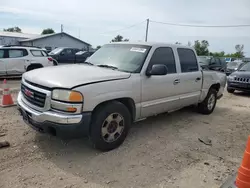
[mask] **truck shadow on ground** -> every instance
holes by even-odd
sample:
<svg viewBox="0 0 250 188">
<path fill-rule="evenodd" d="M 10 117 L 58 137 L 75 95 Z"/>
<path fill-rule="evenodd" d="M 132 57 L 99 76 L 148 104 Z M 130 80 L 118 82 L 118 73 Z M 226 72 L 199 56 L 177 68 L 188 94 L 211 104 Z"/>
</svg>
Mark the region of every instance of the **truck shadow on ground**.
<svg viewBox="0 0 250 188">
<path fill-rule="evenodd" d="M 238 96 L 249 98 L 250 98 L 250 92 L 239 92 L 237 91 L 232 94 Z"/>
<path fill-rule="evenodd" d="M 223 114 L 227 114 L 231 109 L 218 107 L 213 114 L 209 116 L 199 115 L 190 108 L 186 108 L 170 114 L 162 114 L 134 124 L 131 129 L 130 133 L 122 146 L 110 152 L 100 152 L 92 148 L 88 139 L 82 139 L 63 141 L 57 138 L 44 135 L 37 134 L 36 139 L 40 140 L 37 144 L 45 157 L 60 168 L 77 176 L 87 178 L 89 181 L 105 185 L 108 180 L 109 185 L 120 187 L 127 187 L 126 182 L 134 182 L 133 185 L 144 186 L 151 184 L 153 185 L 158 182 L 164 177 L 172 177 L 173 173 L 173 169 L 177 172 L 189 165 L 193 163 L 200 162 L 199 153 L 195 152 L 190 152 L 201 146 L 200 152 L 205 155 L 213 153 L 212 149 L 200 144 L 197 139 L 198 138 L 200 129 L 205 127 L 205 133 L 211 130 L 212 126 L 216 127 L 218 125 L 210 125 L 211 120 L 217 118 L 221 118 Z M 217 148 L 214 155 L 222 153 L 221 148 Z M 227 139 L 227 135 L 217 139 Z M 144 178 L 147 177 L 151 177 L 151 182 Z M 156 173 L 160 168 L 161 174 Z M 216 131 L 210 134 L 216 134 Z M 224 153 L 229 152 L 224 150 Z M 126 175 L 124 176 L 124 171 Z"/>
</svg>

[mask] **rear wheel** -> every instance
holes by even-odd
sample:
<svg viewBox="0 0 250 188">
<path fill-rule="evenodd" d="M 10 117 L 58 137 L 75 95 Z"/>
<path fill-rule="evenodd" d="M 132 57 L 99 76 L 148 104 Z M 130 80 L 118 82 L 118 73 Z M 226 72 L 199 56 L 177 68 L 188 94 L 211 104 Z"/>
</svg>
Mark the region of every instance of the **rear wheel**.
<svg viewBox="0 0 250 188">
<path fill-rule="evenodd" d="M 131 124 L 131 115 L 129 111 L 126 106 L 119 102 L 114 101 L 103 105 L 97 108 L 94 113 L 92 119 L 90 134 L 90 136 L 92 143 L 93 143 L 95 148 L 104 151 L 108 151 L 114 149 L 118 147 L 122 144 L 126 137 L 128 133 L 129 128 Z"/>
<path fill-rule="evenodd" d="M 213 111 L 216 105 L 217 101 L 217 91 L 215 89 L 211 88 L 208 93 L 206 97 L 202 103 L 198 104 L 198 112 L 202 113 L 203 114 L 211 114 Z"/>
<path fill-rule="evenodd" d="M 234 93 L 235 90 L 233 89 L 227 88 L 228 93 Z"/>
<path fill-rule="evenodd" d="M 26 70 L 27 72 L 35 69 L 42 68 L 44 66 L 40 65 L 32 65 L 28 66 Z"/>
</svg>

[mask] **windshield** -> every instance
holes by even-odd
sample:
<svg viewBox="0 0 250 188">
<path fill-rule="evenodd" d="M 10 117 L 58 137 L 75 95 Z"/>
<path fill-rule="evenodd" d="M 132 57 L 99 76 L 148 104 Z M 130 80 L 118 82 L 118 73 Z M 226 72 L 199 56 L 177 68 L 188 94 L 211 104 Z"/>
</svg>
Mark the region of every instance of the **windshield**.
<svg viewBox="0 0 250 188">
<path fill-rule="evenodd" d="M 240 62 L 229 62 L 227 65 L 228 68 L 232 67 L 231 68 L 237 67 L 242 63 Z"/>
<path fill-rule="evenodd" d="M 239 70 L 240 71 L 250 71 L 250 63 L 246 63 L 246 64 L 242 66 Z"/>
<path fill-rule="evenodd" d="M 115 67 L 117 70 L 134 73 L 139 73 L 142 67 L 149 50 L 150 50 L 150 46 L 143 45 L 123 44 L 108 44 L 103 46 L 90 57 L 87 61 L 92 64 L 104 67 L 107 67 L 107 65 L 111 67 Z"/>
<path fill-rule="evenodd" d="M 200 63 L 207 65 L 209 64 L 210 59 L 207 57 L 198 57 L 199 64 Z"/>
<path fill-rule="evenodd" d="M 49 53 L 49 55 L 54 54 L 60 53 L 63 49 L 64 48 L 57 48 L 53 50 Z"/>
</svg>

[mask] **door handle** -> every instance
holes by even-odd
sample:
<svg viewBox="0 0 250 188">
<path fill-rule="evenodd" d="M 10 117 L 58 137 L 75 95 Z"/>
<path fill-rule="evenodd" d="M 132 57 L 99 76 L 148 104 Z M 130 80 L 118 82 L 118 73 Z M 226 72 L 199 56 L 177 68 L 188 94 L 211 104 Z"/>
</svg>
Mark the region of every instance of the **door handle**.
<svg viewBox="0 0 250 188">
<path fill-rule="evenodd" d="M 200 76 L 199 78 L 198 76 L 195 81 L 197 82 L 201 80 Z"/>
<path fill-rule="evenodd" d="M 177 80 L 174 80 L 173 84 L 175 85 L 180 83 L 180 79 L 175 79 Z"/>
</svg>

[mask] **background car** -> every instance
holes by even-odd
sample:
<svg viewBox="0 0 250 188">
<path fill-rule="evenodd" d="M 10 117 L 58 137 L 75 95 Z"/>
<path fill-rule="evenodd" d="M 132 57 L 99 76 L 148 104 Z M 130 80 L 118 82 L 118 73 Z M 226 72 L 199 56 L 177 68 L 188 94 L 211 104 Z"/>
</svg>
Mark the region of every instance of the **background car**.
<svg viewBox="0 0 250 188">
<path fill-rule="evenodd" d="M 43 49 L 37 47 L 19 46 L 4 46 L 0 48 L 0 74 L 1 76 L 12 75 L 20 75 L 25 72 L 28 71 L 35 69 L 54 65 L 53 60 Z"/>
<path fill-rule="evenodd" d="M 75 63 L 81 63 L 85 62 L 86 59 L 91 56 L 94 52 L 80 51 L 76 53 L 75 56 Z"/>
<path fill-rule="evenodd" d="M 226 63 L 225 58 L 218 57 L 214 57 L 198 56 L 198 60 L 200 64 L 200 65 L 203 69 L 204 70 L 212 70 L 216 71 L 225 72 L 226 70 Z"/>
<path fill-rule="evenodd" d="M 240 60 L 236 60 L 232 62 L 229 62 L 227 65 L 226 71 L 226 75 L 230 75 L 232 73 L 236 71 L 246 63 L 247 62 L 244 62 Z"/>
<path fill-rule="evenodd" d="M 70 64 L 75 63 L 75 54 L 81 50 L 76 48 L 71 48 L 59 47 L 61 48 L 57 48 L 50 52 L 49 55 L 54 59 L 60 64 L 65 63 Z"/>
</svg>

